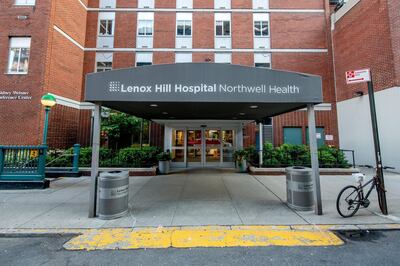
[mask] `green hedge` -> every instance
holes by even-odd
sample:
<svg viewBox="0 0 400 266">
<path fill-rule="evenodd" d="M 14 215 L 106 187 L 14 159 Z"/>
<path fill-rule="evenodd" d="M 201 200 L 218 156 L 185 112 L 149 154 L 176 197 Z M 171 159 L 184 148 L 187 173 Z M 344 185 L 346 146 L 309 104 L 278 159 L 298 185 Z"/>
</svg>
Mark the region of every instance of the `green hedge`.
<svg viewBox="0 0 400 266">
<path fill-rule="evenodd" d="M 309 147 L 305 145 L 300 145 L 284 144 L 278 147 L 274 147 L 271 143 L 265 143 L 263 146 L 263 167 L 274 167 L 303 166 L 311 167 L 311 159 Z M 318 151 L 320 167 L 329 168 L 348 168 L 351 166 L 346 159 L 342 151 L 335 147 L 327 146 L 322 146 Z M 251 163 L 258 164 L 258 152 L 253 146 L 246 149 L 248 151 Z"/>
<path fill-rule="evenodd" d="M 149 146 L 148 147 L 138 148 L 127 148 L 116 151 L 106 148 L 100 148 L 100 167 L 148 167 L 157 164 L 157 154 L 161 152 L 161 148 Z M 61 155 L 66 154 L 73 154 L 73 148 L 66 150 L 59 150 L 49 151 L 47 158 L 47 162 L 53 162 L 47 166 L 53 167 L 72 167 L 72 157 L 66 157 Z M 92 150 L 90 147 L 80 148 L 79 165 L 81 167 L 90 167 L 92 159 Z M 57 158 L 57 160 L 53 159 Z"/>
</svg>

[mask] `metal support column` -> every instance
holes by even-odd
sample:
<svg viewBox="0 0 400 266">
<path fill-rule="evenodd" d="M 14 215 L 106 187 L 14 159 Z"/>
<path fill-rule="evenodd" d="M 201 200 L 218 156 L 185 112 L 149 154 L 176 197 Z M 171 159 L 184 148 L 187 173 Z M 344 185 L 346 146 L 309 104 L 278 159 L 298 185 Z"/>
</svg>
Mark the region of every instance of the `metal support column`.
<svg viewBox="0 0 400 266">
<path fill-rule="evenodd" d="M 260 121 L 259 126 L 259 166 L 261 169 L 263 162 L 263 125 Z"/>
<path fill-rule="evenodd" d="M 92 146 L 92 153 L 91 176 L 90 196 L 89 203 L 89 218 L 94 218 L 96 215 L 97 191 L 97 180 L 99 172 L 99 163 L 100 141 L 100 136 L 101 114 L 101 105 L 95 104 L 93 114 L 93 124 L 92 141 L 93 139 Z"/>
<path fill-rule="evenodd" d="M 321 195 L 320 180 L 319 169 L 318 152 L 316 130 L 315 113 L 313 104 L 308 104 L 307 107 L 308 118 L 309 136 L 309 141 L 311 158 L 312 172 L 314 187 L 315 214 L 319 215 L 323 215 L 322 208 L 322 202 Z"/>
</svg>

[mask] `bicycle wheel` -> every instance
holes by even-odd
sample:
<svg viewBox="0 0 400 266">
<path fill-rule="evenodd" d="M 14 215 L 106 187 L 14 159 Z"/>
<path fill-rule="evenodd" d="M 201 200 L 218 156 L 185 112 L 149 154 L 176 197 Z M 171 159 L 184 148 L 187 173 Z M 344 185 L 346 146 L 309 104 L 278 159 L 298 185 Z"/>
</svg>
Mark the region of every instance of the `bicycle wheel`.
<svg viewBox="0 0 400 266">
<path fill-rule="evenodd" d="M 338 195 L 336 205 L 338 213 L 343 217 L 346 218 L 353 216 L 358 210 L 360 206 L 358 188 L 354 186 L 347 186 L 342 189 Z"/>
</svg>

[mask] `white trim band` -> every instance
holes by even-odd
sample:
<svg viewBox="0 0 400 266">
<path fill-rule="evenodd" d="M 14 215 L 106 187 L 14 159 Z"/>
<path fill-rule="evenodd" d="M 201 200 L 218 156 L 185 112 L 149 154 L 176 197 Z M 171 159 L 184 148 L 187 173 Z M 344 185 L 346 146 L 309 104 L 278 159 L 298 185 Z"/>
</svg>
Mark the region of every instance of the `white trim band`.
<svg viewBox="0 0 400 266">
<path fill-rule="evenodd" d="M 71 37 L 61 29 L 55 25 L 53 25 L 53 28 L 67 39 L 70 41 L 82 50 L 85 50 L 85 48 Z"/>
<path fill-rule="evenodd" d="M 323 53 L 327 53 L 329 49 L 194 49 L 172 48 L 85 48 L 85 51 L 108 52 L 218 52 L 222 53 L 227 52 L 244 52 L 265 53 Z"/>
<path fill-rule="evenodd" d="M 228 13 L 226 12 L 233 13 L 325 13 L 325 9 L 211 9 L 213 8 L 207 9 L 192 9 L 186 8 L 188 9 L 178 8 L 87 8 L 87 12 L 201 12 L 224 13 Z"/>
</svg>

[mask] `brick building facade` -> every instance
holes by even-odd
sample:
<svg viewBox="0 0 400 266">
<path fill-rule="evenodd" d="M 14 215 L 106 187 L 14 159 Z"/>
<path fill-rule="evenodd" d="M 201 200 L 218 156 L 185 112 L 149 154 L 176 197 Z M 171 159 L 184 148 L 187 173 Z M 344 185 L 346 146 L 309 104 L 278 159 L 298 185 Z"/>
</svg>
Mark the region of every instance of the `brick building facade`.
<svg viewBox="0 0 400 266">
<path fill-rule="evenodd" d="M 80 142 L 84 147 L 90 143 L 91 106 L 84 102 L 85 75 L 92 72 L 131 67 L 148 64 L 170 64 L 182 62 L 213 62 L 255 66 L 320 75 L 323 79 L 324 103 L 317 107 L 316 119 L 320 140 L 326 144 L 339 145 L 336 106 L 336 100 L 332 54 L 331 28 L 329 0 L 235 0 L 229 1 L 189 0 L 27 0 L 31 5 L 17 5 L 18 0 L 4 0 L 0 5 L 0 65 L 4 69 L 0 76 L 0 91 L 4 94 L 20 91 L 28 93 L 32 98 L 28 100 L 21 100 L 5 98 L 0 100 L 0 144 L 40 144 L 44 112 L 40 104 L 40 96 L 47 92 L 53 93 L 59 103 L 50 114 L 49 146 L 67 147 Z M 270 140 L 276 145 L 286 142 L 306 144 L 307 126 L 306 112 L 301 110 L 272 118 L 269 128 L 272 132 Z M 29 70 L 25 73 L 9 73 L 9 55 L 12 39 L 17 37 L 28 37 L 30 42 Z M 245 145 L 255 144 L 256 127 L 254 123 L 246 126 L 244 141 Z M 153 143 L 161 144 L 162 129 L 153 123 L 152 131 L 158 133 L 152 137 Z"/>
<path fill-rule="evenodd" d="M 351 70 L 370 68 L 372 73 L 374 88 L 383 164 L 400 170 L 400 157 L 398 153 L 400 146 L 398 139 L 400 132 L 400 124 L 396 115 L 400 112 L 399 104 L 400 100 L 400 0 L 372 0 L 366 1 L 350 0 L 332 16 L 332 29 L 336 84 L 336 96 L 338 112 L 340 147 L 355 150 L 357 164 L 364 164 L 375 165 L 373 146 L 373 140 L 369 107 L 367 84 L 363 83 L 347 85 L 345 72 Z"/>
</svg>

